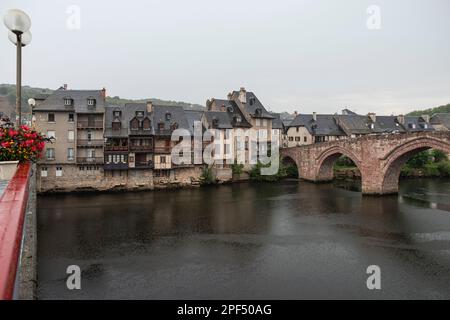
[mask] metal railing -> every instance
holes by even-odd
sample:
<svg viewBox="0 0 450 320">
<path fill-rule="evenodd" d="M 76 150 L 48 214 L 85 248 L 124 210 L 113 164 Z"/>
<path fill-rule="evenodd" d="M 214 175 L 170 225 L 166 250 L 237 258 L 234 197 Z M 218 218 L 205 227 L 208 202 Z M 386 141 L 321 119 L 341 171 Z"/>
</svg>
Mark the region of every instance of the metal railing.
<svg viewBox="0 0 450 320">
<path fill-rule="evenodd" d="M 106 150 L 104 151 L 129 151 L 128 146 L 117 146 L 109 145 L 105 145 L 104 149 Z"/>
<path fill-rule="evenodd" d="M 153 146 L 137 145 L 130 145 L 130 151 L 149 151 L 147 152 L 153 151 Z"/>
<path fill-rule="evenodd" d="M 29 193 L 31 166 L 30 162 L 19 165 L 14 176 L 8 184 L 0 199 L 0 300 L 9 300 L 13 298 L 16 278 L 18 269 L 25 215 Z"/>
</svg>

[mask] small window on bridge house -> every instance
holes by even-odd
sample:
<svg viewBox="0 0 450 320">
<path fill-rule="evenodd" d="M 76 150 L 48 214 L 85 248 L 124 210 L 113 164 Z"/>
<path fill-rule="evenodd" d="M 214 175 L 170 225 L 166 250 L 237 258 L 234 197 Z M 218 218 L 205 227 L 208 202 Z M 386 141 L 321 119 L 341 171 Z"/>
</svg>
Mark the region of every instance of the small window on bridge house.
<svg viewBox="0 0 450 320">
<path fill-rule="evenodd" d="M 41 177 L 47 177 L 48 173 L 48 171 L 47 167 L 42 167 L 41 170 Z"/>
<path fill-rule="evenodd" d="M 139 120 L 135 118 L 133 119 L 132 119 L 130 124 L 131 130 L 138 130 L 139 128 Z"/>
<path fill-rule="evenodd" d="M 61 177 L 62 175 L 62 168 L 61 166 L 57 166 L 56 169 L 56 177 Z"/>
</svg>

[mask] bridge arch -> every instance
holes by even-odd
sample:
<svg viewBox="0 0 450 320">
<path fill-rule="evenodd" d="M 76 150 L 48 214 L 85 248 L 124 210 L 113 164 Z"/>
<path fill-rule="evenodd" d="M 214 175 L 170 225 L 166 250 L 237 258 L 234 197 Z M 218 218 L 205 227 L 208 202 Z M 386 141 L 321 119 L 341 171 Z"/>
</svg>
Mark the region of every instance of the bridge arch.
<svg viewBox="0 0 450 320">
<path fill-rule="evenodd" d="M 288 177 L 297 178 L 301 177 L 300 176 L 300 169 L 298 164 L 294 157 L 290 155 L 282 155 L 281 158 L 281 164 L 286 167 L 287 167 L 287 173 Z"/>
<path fill-rule="evenodd" d="M 333 180 L 334 176 L 334 165 L 338 158 L 343 155 L 351 159 L 358 169 L 362 178 L 363 172 L 361 163 L 358 157 L 351 151 L 343 147 L 339 146 L 334 146 L 322 152 L 318 157 L 316 161 L 316 171 L 315 175 L 316 177 L 316 181 L 328 181 Z"/>
<path fill-rule="evenodd" d="M 398 192 L 398 188 L 400 173 L 402 168 L 411 157 L 420 152 L 430 149 L 440 150 L 450 155 L 450 143 L 433 137 L 419 137 L 395 148 L 392 150 L 384 157 L 379 160 L 384 160 L 381 178 L 382 177 L 381 193 L 386 194 Z"/>
</svg>

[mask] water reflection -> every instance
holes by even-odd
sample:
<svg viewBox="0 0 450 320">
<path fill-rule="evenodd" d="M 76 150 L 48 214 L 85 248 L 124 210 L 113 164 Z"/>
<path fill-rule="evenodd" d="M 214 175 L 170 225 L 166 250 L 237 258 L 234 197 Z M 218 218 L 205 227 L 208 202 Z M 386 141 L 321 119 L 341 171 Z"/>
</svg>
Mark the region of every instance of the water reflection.
<svg viewBox="0 0 450 320">
<path fill-rule="evenodd" d="M 310 298 L 450 298 L 450 213 L 439 209 L 448 204 L 450 181 L 401 182 L 401 196 L 364 197 L 359 193 L 336 187 L 332 184 L 314 184 L 303 182 L 262 183 L 256 184 L 249 183 L 173 191 L 111 194 L 83 194 L 44 196 L 38 199 L 39 298 Z M 83 290 L 75 292 L 65 290 L 65 268 L 70 264 L 77 264 L 83 269 Z M 379 292 L 368 291 L 365 286 L 365 269 L 370 264 L 381 265 L 383 272 L 383 290 Z M 438 205 L 434 209 L 411 202 L 409 198 L 418 198 L 422 201 L 434 201 Z"/>
</svg>

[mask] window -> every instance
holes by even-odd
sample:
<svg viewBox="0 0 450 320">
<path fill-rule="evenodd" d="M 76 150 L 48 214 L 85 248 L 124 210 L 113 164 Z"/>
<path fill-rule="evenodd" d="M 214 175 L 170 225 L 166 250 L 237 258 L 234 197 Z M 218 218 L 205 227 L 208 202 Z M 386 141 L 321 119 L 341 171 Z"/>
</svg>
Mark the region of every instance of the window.
<svg viewBox="0 0 450 320">
<path fill-rule="evenodd" d="M 158 126 L 159 131 L 160 130 L 164 130 L 165 125 L 163 124 L 165 123 L 159 123 Z"/>
<path fill-rule="evenodd" d="M 135 115 L 138 117 L 143 117 L 144 116 L 144 112 L 142 111 L 136 111 Z"/>
<path fill-rule="evenodd" d="M 113 115 L 115 116 L 113 117 L 120 117 L 121 115 L 121 111 L 114 111 Z"/>
<path fill-rule="evenodd" d="M 47 137 L 50 138 L 56 138 L 55 133 L 56 132 L 52 130 L 48 130 L 50 131 L 47 131 Z"/>
<path fill-rule="evenodd" d="M 307 142 L 307 137 L 305 136 L 304 138 L 304 142 Z"/>
<path fill-rule="evenodd" d="M 73 101 L 71 98 L 64 98 L 64 105 L 67 106 L 71 106 Z"/>
<path fill-rule="evenodd" d="M 288 139 L 289 141 L 293 141 L 293 137 L 291 135 Z"/>
<path fill-rule="evenodd" d="M 166 156 L 160 156 L 160 163 L 165 164 L 166 162 Z"/>
<path fill-rule="evenodd" d="M 112 129 L 115 130 L 120 130 L 121 128 L 121 122 L 117 121 L 116 121 L 112 123 Z"/>
<path fill-rule="evenodd" d="M 300 141 L 300 137 L 295 137 L 295 141 Z"/>
<path fill-rule="evenodd" d="M 56 169 L 56 175 L 57 177 L 61 177 L 62 175 L 62 168 L 61 166 L 57 166 Z"/>
<path fill-rule="evenodd" d="M 74 122 L 74 114 L 73 113 L 69 113 L 68 116 L 68 122 Z"/>
<path fill-rule="evenodd" d="M 145 118 L 142 123 L 142 126 L 144 130 L 150 130 L 150 120 L 147 118 Z"/>
<path fill-rule="evenodd" d="M 68 141 L 74 141 L 74 130 L 69 130 L 68 133 Z"/>
<path fill-rule="evenodd" d="M 95 106 L 95 99 L 91 98 L 87 98 L 89 99 L 87 100 L 88 106 Z"/>
<path fill-rule="evenodd" d="M 171 119 L 171 113 L 170 112 L 166 112 L 165 116 L 167 121 L 170 121 Z"/>
<path fill-rule="evenodd" d="M 261 125 L 260 120 L 262 119 L 257 118 L 256 121 L 256 126 L 260 126 Z"/>
<path fill-rule="evenodd" d="M 48 148 L 46 151 L 46 156 L 47 160 L 54 160 L 55 156 L 55 152 L 54 148 Z"/>
<path fill-rule="evenodd" d="M 74 149 L 72 148 L 68 148 L 67 151 L 67 158 L 69 161 L 74 160 Z"/>
<path fill-rule="evenodd" d="M 95 150 L 93 149 L 88 149 L 87 152 L 87 157 L 90 158 L 95 158 Z"/>
<path fill-rule="evenodd" d="M 92 136 L 93 136 L 91 131 L 88 131 L 87 133 L 87 137 L 88 141 L 92 141 Z"/>
<path fill-rule="evenodd" d="M 48 116 L 48 122 L 55 122 L 55 114 L 53 113 L 49 113 Z"/>
<path fill-rule="evenodd" d="M 296 132 L 299 132 L 299 127 L 296 127 Z"/>
<path fill-rule="evenodd" d="M 138 130 L 139 128 L 139 120 L 135 118 L 133 119 L 132 119 L 130 124 L 131 130 Z"/>
<path fill-rule="evenodd" d="M 48 171 L 47 167 L 42 167 L 41 170 L 41 177 L 47 177 Z"/>
</svg>

